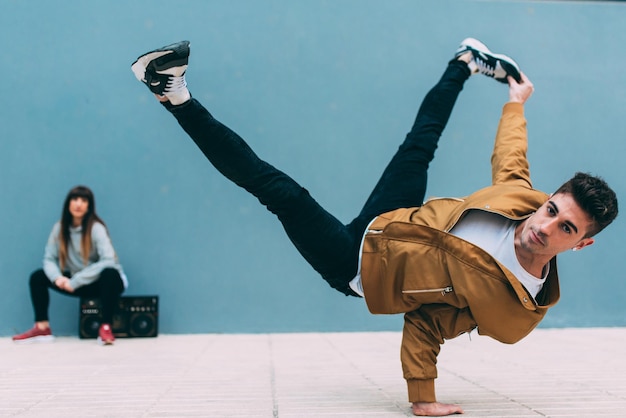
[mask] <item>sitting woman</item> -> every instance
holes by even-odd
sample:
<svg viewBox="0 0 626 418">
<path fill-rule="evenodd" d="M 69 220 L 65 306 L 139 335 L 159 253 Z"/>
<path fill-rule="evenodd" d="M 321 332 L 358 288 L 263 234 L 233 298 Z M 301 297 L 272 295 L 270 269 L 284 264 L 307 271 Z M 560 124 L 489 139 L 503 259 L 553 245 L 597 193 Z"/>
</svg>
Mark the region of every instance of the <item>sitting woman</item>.
<svg viewBox="0 0 626 418">
<path fill-rule="evenodd" d="M 35 315 L 35 324 L 33 328 L 21 334 L 13 336 L 13 341 L 20 342 L 50 341 L 54 339 L 48 320 L 49 296 L 49 288 L 64 294 L 77 297 L 98 298 L 101 303 L 102 322 L 100 326 L 98 340 L 101 344 L 110 345 L 115 341 L 111 327 L 113 315 L 120 296 L 129 283 L 119 263 L 105 224 L 96 213 L 94 194 L 87 186 L 77 186 L 69 191 L 64 203 L 61 219 L 53 227 L 45 249 L 43 268 L 33 272 L 30 278 L 30 293 Z"/>
</svg>

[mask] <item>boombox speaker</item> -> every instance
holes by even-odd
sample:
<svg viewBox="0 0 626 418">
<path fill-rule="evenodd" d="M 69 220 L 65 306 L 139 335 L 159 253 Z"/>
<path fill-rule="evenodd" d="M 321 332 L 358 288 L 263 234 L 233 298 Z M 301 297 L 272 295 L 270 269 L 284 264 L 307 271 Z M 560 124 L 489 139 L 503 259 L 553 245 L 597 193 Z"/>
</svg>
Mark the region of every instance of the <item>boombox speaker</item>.
<svg viewBox="0 0 626 418">
<path fill-rule="evenodd" d="M 112 330 L 115 337 L 123 338 L 142 337 L 156 337 L 158 334 L 158 296 L 125 296 L 120 298 L 118 307 L 113 317 Z M 98 338 L 98 332 L 101 322 L 101 307 L 99 299 L 89 298 L 81 298 L 80 303 L 79 336 L 81 339 Z"/>
</svg>

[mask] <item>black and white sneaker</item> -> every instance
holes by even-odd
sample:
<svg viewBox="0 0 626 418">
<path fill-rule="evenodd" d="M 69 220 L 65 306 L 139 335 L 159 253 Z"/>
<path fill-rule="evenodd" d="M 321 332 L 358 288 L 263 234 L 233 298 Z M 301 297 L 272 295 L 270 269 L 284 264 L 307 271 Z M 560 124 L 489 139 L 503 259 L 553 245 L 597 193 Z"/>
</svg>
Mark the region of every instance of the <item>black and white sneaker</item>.
<svg viewBox="0 0 626 418">
<path fill-rule="evenodd" d="M 188 66 L 188 60 L 190 52 L 190 41 L 182 41 L 149 52 L 139 57 L 131 66 L 131 68 L 137 79 L 147 85 L 150 90 L 155 94 L 167 97 L 170 102 L 174 105 L 182 104 L 190 99 L 190 94 L 187 88 L 185 77 L 185 73 Z"/>
<path fill-rule="evenodd" d="M 509 75 L 513 77 L 518 83 L 521 82 L 520 68 L 515 61 L 506 55 L 492 53 L 485 45 L 476 39 L 472 38 L 465 38 L 455 53 L 455 58 L 467 53 L 468 51 L 472 53 L 472 60 L 468 63 L 471 73 L 480 73 L 486 75 L 495 79 L 500 82 L 508 84 L 507 77 Z"/>
</svg>

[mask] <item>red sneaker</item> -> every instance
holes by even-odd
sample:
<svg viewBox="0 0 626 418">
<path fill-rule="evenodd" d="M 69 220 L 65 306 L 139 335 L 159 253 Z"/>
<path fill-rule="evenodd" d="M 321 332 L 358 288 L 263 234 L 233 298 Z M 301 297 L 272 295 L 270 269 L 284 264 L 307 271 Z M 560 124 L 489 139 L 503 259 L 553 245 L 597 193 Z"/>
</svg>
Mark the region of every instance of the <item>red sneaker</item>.
<svg viewBox="0 0 626 418">
<path fill-rule="evenodd" d="M 99 331 L 98 342 L 102 345 L 113 345 L 115 338 L 114 336 L 110 325 L 105 323 L 100 326 Z"/>
<path fill-rule="evenodd" d="M 21 334 L 15 335 L 12 338 L 13 341 L 17 343 L 24 343 L 47 342 L 52 342 L 54 339 L 50 328 L 40 329 L 35 325 L 34 327 L 27 331 Z"/>
</svg>

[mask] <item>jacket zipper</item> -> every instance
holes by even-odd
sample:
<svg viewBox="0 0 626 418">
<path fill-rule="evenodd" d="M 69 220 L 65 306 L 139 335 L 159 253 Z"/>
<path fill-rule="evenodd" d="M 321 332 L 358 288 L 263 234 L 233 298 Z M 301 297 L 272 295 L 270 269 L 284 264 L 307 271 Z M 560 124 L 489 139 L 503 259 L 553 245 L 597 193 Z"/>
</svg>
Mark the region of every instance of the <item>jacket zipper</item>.
<svg viewBox="0 0 626 418">
<path fill-rule="evenodd" d="M 435 292 L 441 292 L 442 296 L 448 293 L 451 293 L 453 290 L 452 286 L 446 286 L 448 287 L 430 289 L 414 290 L 403 290 L 402 293 L 405 294 L 428 293 Z"/>
</svg>

